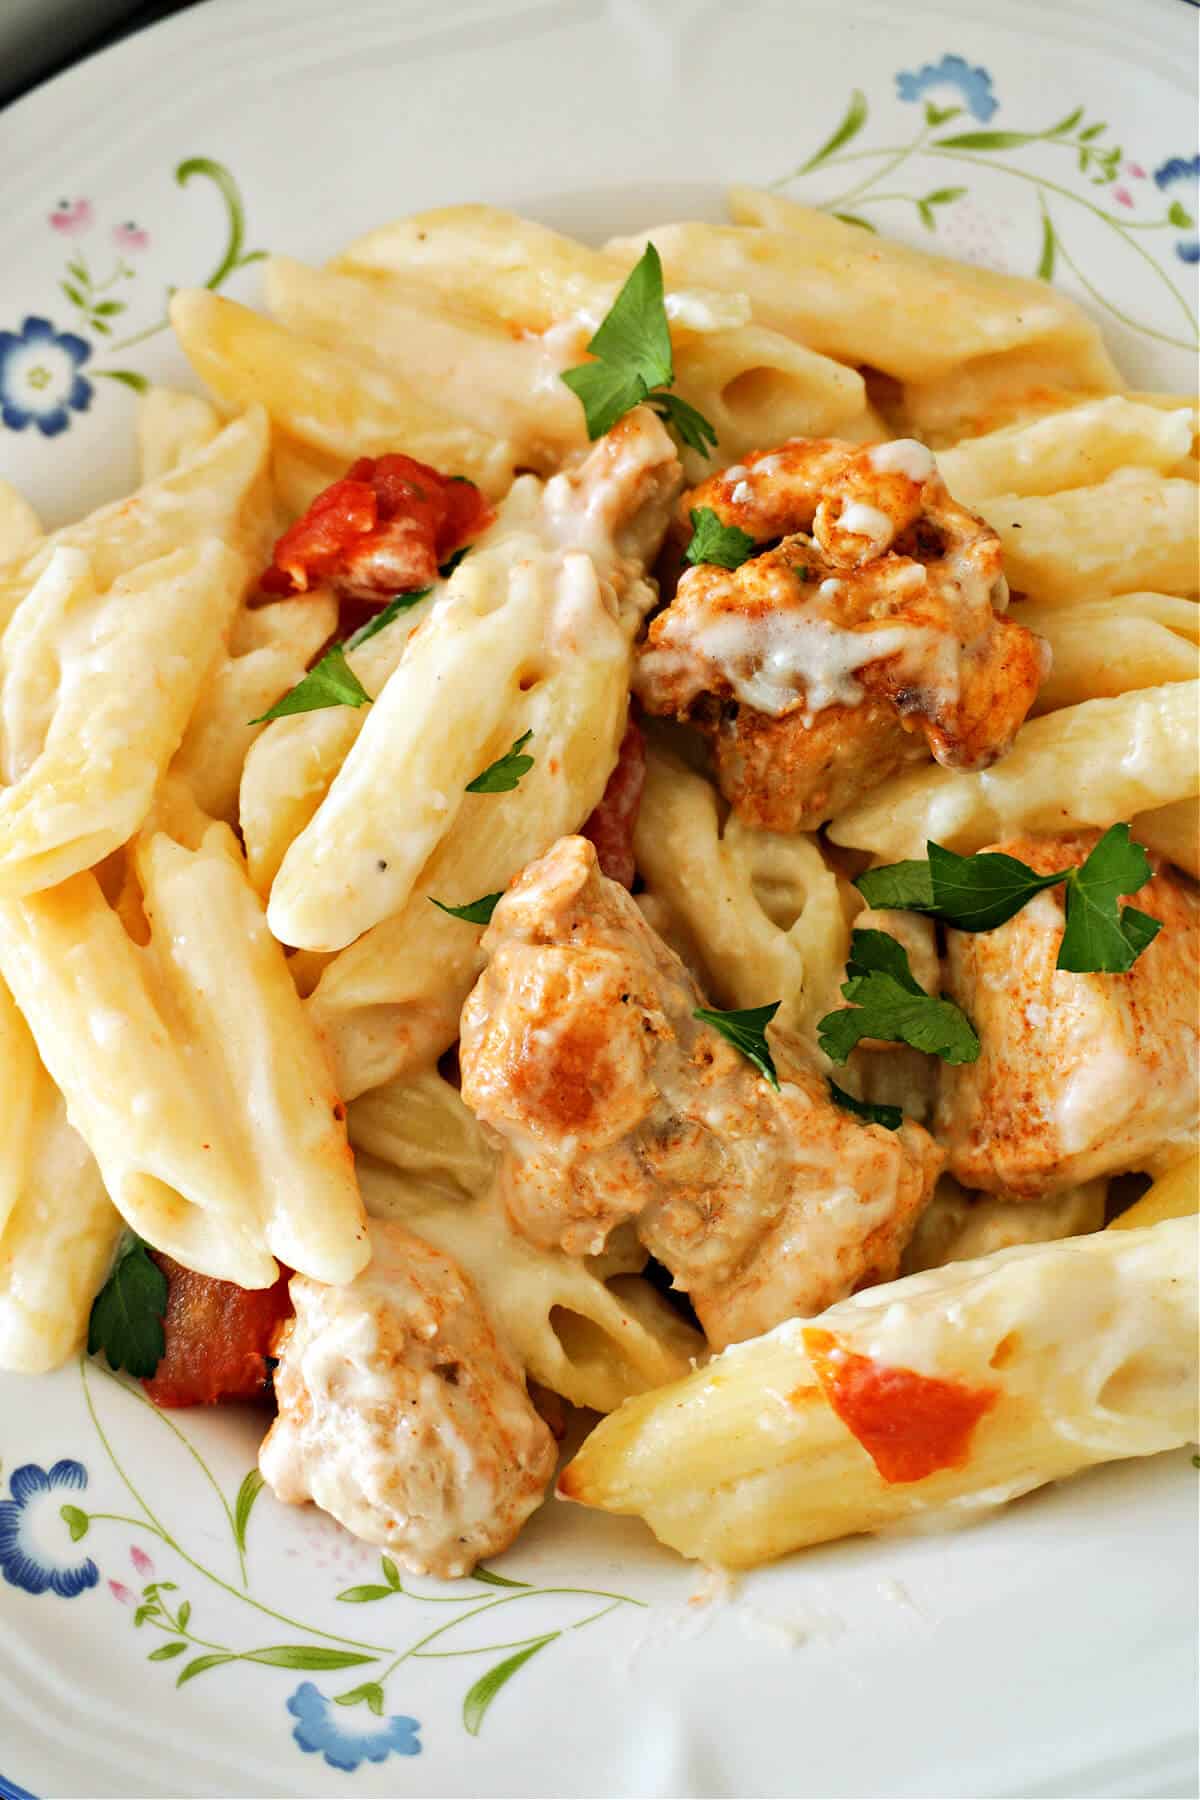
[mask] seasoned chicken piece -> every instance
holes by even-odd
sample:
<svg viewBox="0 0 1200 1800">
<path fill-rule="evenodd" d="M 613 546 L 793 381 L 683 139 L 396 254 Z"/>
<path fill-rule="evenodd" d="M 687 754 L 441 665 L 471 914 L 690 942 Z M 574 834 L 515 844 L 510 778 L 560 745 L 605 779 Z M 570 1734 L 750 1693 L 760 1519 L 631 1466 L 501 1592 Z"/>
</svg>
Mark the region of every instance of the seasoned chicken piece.
<svg viewBox="0 0 1200 1800">
<path fill-rule="evenodd" d="M 275 1387 L 280 1413 L 260 1449 L 259 1469 L 279 1499 L 291 1503 L 315 1502 L 358 1537 L 383 1546 L 409 1573 L 454 1578 L 468 1573 L 478 1559 L 505 1549 L 540 1502 L 557 1460 L 552 1435 L 530 1401 L 519 1366 L 491 1328 L 473 1285 L 452 1260 L 396 1223 L 371 1221 L 372 1261 L 354 1281 L 334 1288 L 294 1275 L 290 1285 L 295 1314 L 277 1337 Z"/>
<path fill-rule="evenodd" d="M 690 720 L 712 739 L 721 788 L 742 818 L 781 832 L 814 828 L 904 766 L 932 754 L 945 766 L 982 769 L 1007 751 L 1050 665 L 1045 642 L 1003 615 L 1008 595 L 996 532 L 949 496 L 928 449 L 910 439 L 860 447 L 838 441 L 797 439 L 712 478 L 683 496 L 675 530 L 686 539 L 690 511 L 706 507 L 768 548 L 731 570 L 703 563 L 683 573 L 672 603 L 654 620 L 639 656 L 634 686 L 648 711 Z"/>
<path fill-rule="evenodd" d="M 1164 922 L 1160 933 L 1125 974 L 1075 973 L 1055 969 L 1065 914 L 1061 888 L 1039 894 L 1008 923 L 988 933 L 947 932 L 946 991 L 971 1017 L 982 1044 L 976 1063 L 941 1069 L 935 1132 L 948 1151 L 950 1171 L 967 1187 L 1032 1199 L 1059 1193 L 1096 1176 L 1132 1171 L 1160 1172 L 1194 1148 L 1199 1121 L 1197 983 L 1200 972 L 1200 895 L 1189 879 L 1156 862 L 1156 874 L 1136 895 L 1135 906 Z M 1022 837 L 993 846 L 1044 873 L 1082 863 L 1099 836 Z"/>
<path fill-rule="evenodd" d="M 895 1133 L 863 1123 L 833 1103 L 825 1080 L 780 1033 L 772 1038 L 782 1083 L 778 1093 L 717 1030 L 693 1016 L 704 999 L 677 957 L 651 929 L 626 891 L 599 874 L 593 845 L 569 836 L 527 868 L 497 906 L 482 945 L 490 961 L 463 1009 L 460 1051 L 464 1099 L 503 1145 L 502 1192 L 514 1225 L 535 1242 L 577 1254 L 599 1254 L 612 1230 L 633 1219 L 643 1243 L 689 1293 L 711 1342 L 721 1345 L 756 1334 L 786 1318 L 810 1313 L 871 1282 L 891 1278 L 938 1172 L 942 1155 L 922 1128 L 907 1122 Z"/>
</svg>

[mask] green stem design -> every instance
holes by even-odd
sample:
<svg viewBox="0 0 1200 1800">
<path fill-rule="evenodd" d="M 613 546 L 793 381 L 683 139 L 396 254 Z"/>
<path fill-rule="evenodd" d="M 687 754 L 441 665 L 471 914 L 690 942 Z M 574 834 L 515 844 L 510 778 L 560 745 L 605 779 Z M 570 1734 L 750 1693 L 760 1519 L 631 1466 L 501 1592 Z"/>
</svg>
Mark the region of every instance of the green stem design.
<svg viewBox="0 0 1200 1800">
<path fill-rule="evenodd" d="M 98 1418 L 88 1376 L 86 1355 L 81 1354 L 80 1367 L 86 1406 L 100 1442 L 115 1472 L 144 1515 L 147 1522 L 142 1528 L 152 1530 L 193 1569 L 204 1578 L 246 1605 L 288 1627 L 336 1643 L 382 1655 L 392 1654 L 389 1648 L 372 1644 L 311 1626 L 272 1609 L 245 1592 L 238 1589 L 194 1559 L 155 1514 L 123 1468 Z M 124 1384 L 110 1377 L 116 1386 L 124 1391 Z"/>
<path fill-rule="evenodd" d="M 199 176 L 213 183 L 223 203 L 226 219 L 226 241 L 223 253 L 203 285 L 213 291 L 218 291 L 226 279 L 237 270 L 265 257 L 266 251 L 244 251 L 245 231 L 245 210 L 237 183 L 224 165 L 208 157 L 191 157 L 176 166 L 175 181 L 184 188 L 193 177 Z M 122 339 L 110 347 L 113 353 L 125 350 L 158 334 L 169 326 L 169 319 L 165 311 L 162 317 L 146 328 Z"/>
<path fill-rule="evenodd" d="M 157 1407 L 133 1387 L 111 1377 L 122 1390 L 164 1424 L 184 1447 L 199 1467 L 205 1479 L 216 1495 L 224 1513 L 238 1554 L 240 1572 L 243 1588 L 249 1587 L 245 1558 L 232 1511 L 224 1494 L 205 1461 L 196 1448 L 163 1410 Z"/>
<path fill-rule="evenodd" d="M 924 147 L 931 128 L 926 124 L 907 145 L 875 154 L 887 154 L 890 159 L 871 176 L 827 202 L 822 203 L 822 210 L 840 211 L 905 162 L 911 156 Z M 858 159 L 871 153 L 859 152 L 832 156 L 829 160 L 830 165 Z"/>
<path fill-rule="evenodd" d="M 571 1595 L 602 1599 L 610 1603 L 570 1629 L 578 1629 L 623 1604 L 644 1608 L 647 1603 L 630 1597 L 601 1590 L 565 1587 L 547 1587 L 530 1589 L 489 1600 L 435 1628 L 399 1654 L 378 1678 L 381 1684 L 405 1661 L 422 1656 L 426 1647 L 468 1620 L 526 1599 L 551 1595 Z M 482 1646 L 450 1654 L 472 1654 Z"/>
</svg>

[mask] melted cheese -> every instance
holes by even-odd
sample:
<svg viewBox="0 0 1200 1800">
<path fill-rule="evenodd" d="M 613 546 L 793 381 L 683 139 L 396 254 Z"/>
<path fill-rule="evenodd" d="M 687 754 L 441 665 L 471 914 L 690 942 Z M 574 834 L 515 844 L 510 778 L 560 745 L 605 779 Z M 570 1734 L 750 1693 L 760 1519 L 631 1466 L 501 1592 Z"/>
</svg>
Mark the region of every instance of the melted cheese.
<svg viewBox="0 0 1200 1800">
<path fill-rule="evenodd" d="M 900 473 L 915 483 L 922 484 L 934 474 L 936 467 L 935 458 L 926 446 L 914 439 L 900 438 L 874 446 L 867 452 L 867 459 L 872 469 L 881 474 Z"/>
</svg>

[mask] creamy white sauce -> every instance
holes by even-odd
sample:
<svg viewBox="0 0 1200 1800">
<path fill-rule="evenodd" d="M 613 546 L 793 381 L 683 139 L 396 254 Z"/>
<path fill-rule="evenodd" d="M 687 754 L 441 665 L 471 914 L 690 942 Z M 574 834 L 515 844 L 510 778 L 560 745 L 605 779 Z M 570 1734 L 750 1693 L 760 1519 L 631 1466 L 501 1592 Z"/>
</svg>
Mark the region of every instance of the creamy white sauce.
<svg viewBox="0 0 1200 1800">
<path fill-rule="evenodd" d="M 849 630 L 823 618 L 792 611 L 767 613 L 756 618 L 725 612 L 691 623 L 690 638 L 693 651 L 723 670 L 737 698 L 757 711 L 777 717 L 795 705 L 798 692 L 803 691 L 807 710 L 813 713 L 833 704 L 857 705 L 863 693 L 854 673 L 867 664 L 903 653 L 926 661 L 934 648 L 931 633 L 911 626 L 883 626 L 869 630 Z M 657 653 L 651 651 L 643 660 L 649 668 Z"/>
<path fill-rule="evenodd" d="M 936 470 L 935 458 L 925 445 L 911 438 L 894 440 L 874 446 L 867 452 L 867 460 L 872 469 L 881 474 L 900 473 L 915 483 L 921 484 L 928 480 Z"/>
<path fill-rule="evenodd" d="M 748 480 L 742 479 L 735 484 L 730 497 L 732 504 L 743 505 L 749 502 L 753 496 L 753 489 Z"/>
<path fill-rule="evenodd" d="M 852 502 L 844 510 L 837 521 L 838 528 L 851 535 L 865 538 L 874 543 L 889 544 L 893 534 L 892 521 L 888 515 L 879 509 L 864 502 Z"/>
</svg>

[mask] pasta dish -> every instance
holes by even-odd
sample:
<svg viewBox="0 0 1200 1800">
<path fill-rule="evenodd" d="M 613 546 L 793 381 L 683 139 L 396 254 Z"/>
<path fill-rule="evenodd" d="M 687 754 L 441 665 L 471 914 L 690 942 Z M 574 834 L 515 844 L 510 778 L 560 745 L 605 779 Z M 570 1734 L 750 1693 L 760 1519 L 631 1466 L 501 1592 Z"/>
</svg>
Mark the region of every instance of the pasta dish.
<svg viewBox="0 0 1200 1800">
<path fill-rule="evenodd" d="M 1200 797 L 1196 409 L 1190 398 L 1128 390 L 1087 315 L 1050 286 L 923 254 L 765 192 L 735 189 L 729 224 L 673 223 L 595 249 L 493 207 L 454 205 L 375 229 L 320 268 L 269 258 L 262 312 L 202 290 L 175 292 L 170 317 L 198 390 L 151 389 L 139 400 L 140 487 L 91 515 L 48 532 L 15 489 L 0 494 L 0 1364 L 31 1376 L 93 1353 L 168 1408 L 253 1398 L 263 1406 L 262 1477 L 282 1502 L 314 1503 L 411 1572 L 454 1578 L 507 1546 L 548 1496 L 639 1517 L 682 1555 L 734 1568 L 915 1515 L 963 1517 L 1095 1463 L 1174 1448 L 1195 1438 Z"/>
</svg>

